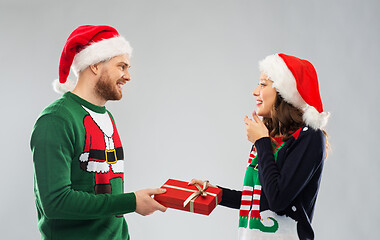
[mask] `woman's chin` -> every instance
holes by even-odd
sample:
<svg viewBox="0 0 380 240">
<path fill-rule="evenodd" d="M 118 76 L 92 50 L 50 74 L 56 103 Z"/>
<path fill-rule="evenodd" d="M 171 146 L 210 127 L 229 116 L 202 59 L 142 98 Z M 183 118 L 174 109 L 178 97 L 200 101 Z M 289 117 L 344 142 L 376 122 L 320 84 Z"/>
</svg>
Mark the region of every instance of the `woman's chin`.
<svg viewBox="0 0 380 240">
<path fill-rule="evenodd" d="M 256 116 L 263 117 L 271 117 L 269 115 L 259 111 L 258 110 L 256 114 L 258 115 Z"/>
</svg>

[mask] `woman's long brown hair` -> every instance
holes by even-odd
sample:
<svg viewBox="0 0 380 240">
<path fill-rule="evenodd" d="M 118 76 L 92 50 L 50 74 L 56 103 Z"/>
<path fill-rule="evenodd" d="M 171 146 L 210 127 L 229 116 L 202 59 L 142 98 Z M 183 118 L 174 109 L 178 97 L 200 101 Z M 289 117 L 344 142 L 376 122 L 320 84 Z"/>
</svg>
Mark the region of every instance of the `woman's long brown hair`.
<svg viewBox="0 0 380 240">
<path fill-rule="evenodd" d="M 275 102 L 272 109 L 271 113 L 271 117 L 264 117 L 263 122 L 268 129 L 269 130 L 269 134 L 271 138 L 275 137 L 277 135 L 281 135 L 284 142 L 291 138 L 292 134 L 300 128 L 304 126 L 305 124 L 302 117 L 303 111 L 293 106 L 285 101 L 277 91 Z M 328 138 L 327 132 L 324 130 L 322 130 L 325 136 L 326 140 L 326 149 L 329 149 Z"/>
</svg>

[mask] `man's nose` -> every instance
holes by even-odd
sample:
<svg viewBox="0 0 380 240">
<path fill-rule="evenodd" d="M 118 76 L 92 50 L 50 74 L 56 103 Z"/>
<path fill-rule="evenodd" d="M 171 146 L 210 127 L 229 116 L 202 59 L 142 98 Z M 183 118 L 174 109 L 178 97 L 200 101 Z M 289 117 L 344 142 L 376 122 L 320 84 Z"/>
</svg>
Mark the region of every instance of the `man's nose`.
<svg viewBox="0 0 380 240">
<path fill-rule="evenodd" d="M 131 79 L 130 80 L 130 75 L 128 71 L 126 71 L 122 77 L 123 77 L 123 79 L 127 80 L 125 81 L 130 81 Z"/>
</svg>

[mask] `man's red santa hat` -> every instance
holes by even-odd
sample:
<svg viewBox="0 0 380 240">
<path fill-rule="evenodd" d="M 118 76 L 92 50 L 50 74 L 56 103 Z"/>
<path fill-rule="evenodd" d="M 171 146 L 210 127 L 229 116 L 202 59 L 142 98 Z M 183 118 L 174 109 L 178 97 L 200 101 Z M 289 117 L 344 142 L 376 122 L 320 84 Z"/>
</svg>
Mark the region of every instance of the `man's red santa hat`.
<svg viewBox="0 0 380 240">
<path fill-rule="evenodd" d="M 77 77 L 82 70 L 83 70 L 89 66 L 97 63 L 111 59 L 111 58 L 119 55 L 126 54 L 130 57 L 132 52 L 132 49 L 129 43 L 124 37 L 120 36 L 115 28 L 108 26 L 103 26 L 83 25 L 85 26 L 80 26 L 71 33 L 66 42 L 61 55 L 59 66 L 59 78 L 53 82 L 54 91 L 61 93 L 73 90 L 76 84 L 76 81 L 68 81 L 68 77 L 70 72 L 70 66 Z"/>
<path fill-rule="evenodd" d="M 315 129 L 320 129 L 324 128 L 328 121 L 329 113 L 324 111 L 320 94 L 318 80 L 316 71 L 313 66 L 309 61 L 292 56 L 280 53 L 268 56 L 263 60 L 259 64 L 260 71 L 268 76 L 273 82 L 274 87 L 284 100 L 297 108 L 303 111 L 303 119 L 306 124 Z"/>
</svg>

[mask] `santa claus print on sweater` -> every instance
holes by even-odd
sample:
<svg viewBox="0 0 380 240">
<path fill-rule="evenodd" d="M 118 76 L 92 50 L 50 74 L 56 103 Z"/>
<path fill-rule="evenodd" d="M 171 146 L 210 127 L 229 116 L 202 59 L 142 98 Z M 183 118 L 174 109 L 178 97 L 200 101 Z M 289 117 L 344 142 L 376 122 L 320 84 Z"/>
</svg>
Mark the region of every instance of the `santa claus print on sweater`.
<svg viewBox="0 0 380 240">
<path fill-rule="evenodd" d="M 85 138 L 85 143 L 83 152 L 80 156 L 81 168 L 85 171 L 95 173 L 95 194 L 102 194 L 106 193 L 111 194 L 112 190 L 110 180 L 119 177 L 123 179 L 124 167 L 124 157 L 121 142 L 115 125 L 111 117 L 107 112 L 103 113 L 97 113 L 83 106 L 82 106 L 89 114 L 85 116 L 83 121 L 86 133 Z"/>
</svg>

